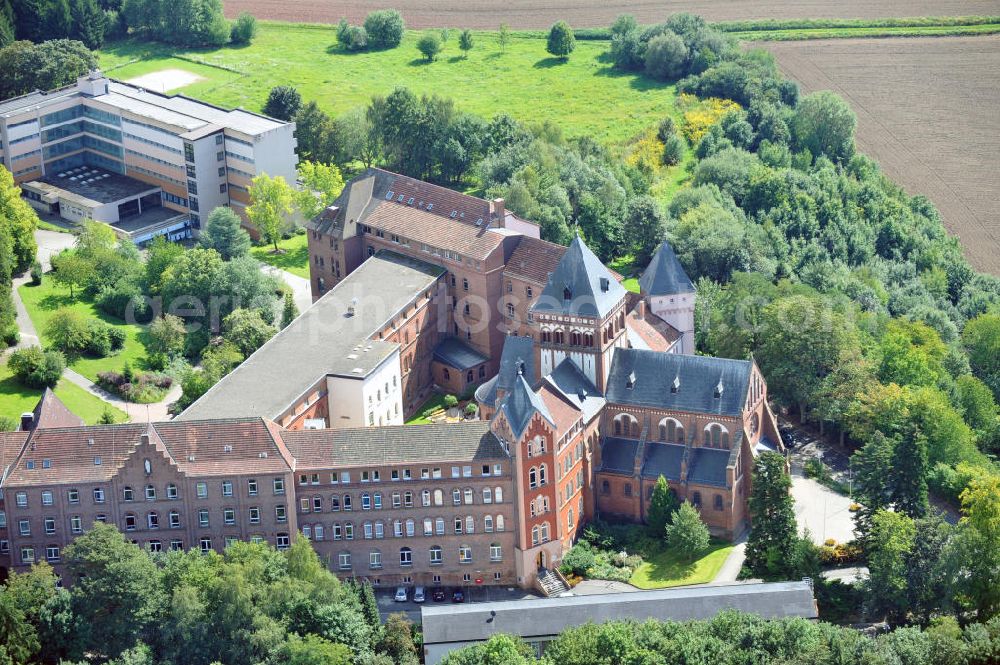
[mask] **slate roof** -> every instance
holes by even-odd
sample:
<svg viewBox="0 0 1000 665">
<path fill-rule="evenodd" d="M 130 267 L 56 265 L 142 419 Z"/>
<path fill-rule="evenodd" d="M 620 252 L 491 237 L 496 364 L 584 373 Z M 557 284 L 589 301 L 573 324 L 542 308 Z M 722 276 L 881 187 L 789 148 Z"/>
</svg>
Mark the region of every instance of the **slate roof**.
<svg viewBox="0 0 1000 665">
<path fill-rule="evenodd" d="M 301 430 L 283 432 L 282 437 L 290 452 L 295 457 L 297 470 L 399 463 L 411 463 L 452 462 L 497 459 L 507 457 L 502 446 L 485 421 L 347 429 Z"/>
<path fill-rule="evenodd" d="M 691 448 L 688 472 L 688 482 L 726 487 L 726 471 L 732 451 L 731 450 L 700 447 Z"/>
<path fill-rule="evenodd" d="M 519 375 L 511 389 L 504 399 L 500 407 L 505 414 L 515 437 L 520 437 L 536 412 L 543 416 L 553 427 L 557 426 L 555 421 L 541 397 L 528 385 L 523 375 Z"/>
<path fill-rule="evenodd" d="M 12 467 L 5 482 L 5 486 L 105 482 L 113 477 L 140 443 L 142 435 L 149 433 L 152 439 L 158 439 L 181 471 L 194 476 L 228 475 L 235 473 L 280 473 L 290 470 L 289 460 L 284 445 L 261 417 L 191 422 L 132 423 L 128 424 L 49 428 L 36 429 L 31 433 L 29 446 Z M 34 469 L 27 469 L 27 460 L 34 460 Z M 46 469 L 41 462 L 46 459 L 51 462 Z"/>
<path fill-rule="evenodd" d="M 442 340 L 435 348 L 433 352 L 433 359 L 446 365 L 463 371 L 481 365 L 489 360 L 486 356 L 455 337 L 449 337 Z"/>
<path fill-rule="evenodd" d="M 676 256 L 669 242 L 664 241 L 661 245 L 640 277 L 639 282 L 640 290 L 643 295 L 661 296 L 695 292 L 695 288 Z"/>
<path fill-rule="evenodd" d="M 609 403 L 738 417 L 745 405 L 751 367 L 750 361 L 656 352 L 647 350 L 616 348 L 607 382 L 606 397 Z M 719 398 L 714 397 L 715 387 L 721 383 L 723 390 Z M 675 378 L 679 379 L 679 388 L 676 393 L 670 390 Z M 631 376 L 635 379 L 632 388 L 627 387 Z"/>
<path fill-rule="evenodd" d="M 549 313 L 604 318 L 626 295 L 626 291 L 612 274 L 589 249 L 580 237 L 576 236 L 550 276 L 542 293 L 532 308 L 533 312 Z M 564 297 L 568 289 L 570 297 L 567 301 Z"/>
<path fill-rule="evenodd" d="M 518 370 L 521 369 L 529 385 L 534 385 L 537 380 L 533 347 L 533 338 L 525 336 L 507 336 L 504 340 L 504 344 L 500 360 L 498 374 L 477 388 L 475 395 L 477 401 L 494 406 L 496 402 L 498 389 L 508 393 L 518 378 Z"/>
<path fill-rule="evenodd" d="M 606 401 L 599 391 L 570 358 L 564 358 L 544 380 L 579 410 L 582 414 L 584 422 L 589 422 L 605 405 Z"/>
<path fill-rule="evenodd" d="M 681 464 L 685 450 L 685 445 L 654 442 L 648 442 L 646 448 L 646 454 L 642 469 L 642 476 L 649 478 L 657 478 L 662 474 L 666 479 L 676 481 L 680 480 Z"/>
<path fill-rule="evenodd" d="M 406 306 L 432 287 L 445 270 L 419 260 L 383 250 L 365 262 L 261 347 L 178 416 L 180 421 L 249 416 L 278 417 L 308 390 L 327 375 L 363 378 L 399 348 L 398 344 L 369 339 Z M 352 302 L 356 300 L 354 316 L 346 314 Z"/>
<path fill-rule="evenodd" d="M 557 267 L 567 248 L 557 244 L 524 235 L 506 263 L 504 272 L 541 285 L 546 284 L 549 276 Z"/>
<path fill-rule="evenodd" d="M 442 187 L 380 169 L 369 168 L 348 183 L 330 208 L 309 222 L 308 227 L 323 233 L 346 237 L 356 235 L 355 224 L 365 224 L 415 242 L 455 251 L 478 260 L 485 260 L 503 241 L 504 236 L 487 229 L 496 220 L 490 211 L 490 202 Z"/>
<path fill-rule="evenodd" d="M 606 437 L 602 445 L 601 452 L 601 471 L 616 473 L 633 474 L 636 456 L 639 444 L 638 440 L 610 437 Z"/>
<path fill-rule="evenodd" d="M 590 622 L 601 623 L 613 620 L 632 620 L 640 622 L 650 619 L 678 621 L 711 619 L 724 609 L 733 609 L 758 615 L 770 619 L 789 617 L 818 619 L 818 610 L 811 585 L 804 581 L 771 583 L 744 583 L 698 586 L 661 590 L 468 604 L 426 605 L 421 608 L 421 620 L 425 645 L 483 641 L 496 633 L 508 633 L 528 639 L 555 635 L 567 629 Z"/>
</svg>

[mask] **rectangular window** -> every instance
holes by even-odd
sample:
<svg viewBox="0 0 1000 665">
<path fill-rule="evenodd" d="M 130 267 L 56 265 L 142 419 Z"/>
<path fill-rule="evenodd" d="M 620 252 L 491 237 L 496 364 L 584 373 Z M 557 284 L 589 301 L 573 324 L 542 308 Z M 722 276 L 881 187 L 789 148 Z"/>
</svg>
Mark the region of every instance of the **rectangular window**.
<svg viewBox="0 0 1000 665">
<path fill-rule="evenodd" d="M 209 527 L 209 511 L 206 509 L 200 509 L 198 514 L 199 516 L 199 527 Z"/>
<path fill-rule="evenodd" d="M 44 518 L 44 530 L 46 535 L 55 535 L 55 518 Z"/>
<path fill-rule="evenodd" d="M 287 519 L 286 506 L 282 504 L 275 506 L 275 513 L 276 521 L 284 523 Z"/>
<path fill-rule="evenodd" d="M 261 518 L 260 511 L 260 507 L 250 507 L 249 510 L 249 520 L 251 524 L 259 524 Z"/>
<path fill-rule="evenodd" d="M 79 491 L 75 489 L 71 489 L 67 491 L 67 497 L 70 504 L 79 504 Z"/>
<path fill-rule="evenodd" d="M 15 496 L 16 502 L 17 507 L 27 507 L 28 503 L 27 492 L 17 492 Z"/>
<path fill-rule="evenodd" d="M 53 491 L 43 491 L 41 494 L 42 501 L 42 505 L 49 506 L 53 505 Z"/>
<path fill-rule="evenodd" d="M 207 554 L 212 548 L 212 543 L 211 538 L 204 537 L 199 540 L 201 554 Z"/>
<path fill-rule="evenodd" d="M 231 497 L 233 494 L 233 485 L 231 481 L 222 481 L 222 495 L 225 497 Z"/>
<path fill-rule="evenodd" d="M 227 525 L 234 525 L 236 521 L 235 518 L 235 509 L 224 509 L 224 523 Z"/>
<path fill-rule="evenodd" d="M 250 479 L 246 482 L 248 482 L 248 496 L 256 496 L 258 492 L 258 487 L 256 479 Z"/>
<path fill-rule="evenodd" d="M 77 534 L 82 533 L 82 521 L 81 517 L 77 516 L 72 516 L 70 520 L 71 524 L 71 529 L 72 533 Z"/>
<path fill-rule="evenodd" d="M 199 498 L 206 498 L 208 495 L 207 483 L 203 482 L 198 482 L 196 485 L 196 496 Z"/>
<path fill-rule="evenodd" d="M 23 564 L 32 564 L 35 560 L 34 549 L 30 547 L 21 547 L 21 560 Z"/>
<path fill-rule="evenodd" d="M 19 520 L 19 534 L 22 536 L 30 536 L 31 532 L 30 525 L 30 521 L 26 519 L 21 519 L 23 520 Z"/>
<path fill-rule="evenodd" d="M 94 502 L 98 504 L 103 504 L 105 500 L 104 490 L 101 488 L 95 488 L 93 491 Z"/>
</svg>

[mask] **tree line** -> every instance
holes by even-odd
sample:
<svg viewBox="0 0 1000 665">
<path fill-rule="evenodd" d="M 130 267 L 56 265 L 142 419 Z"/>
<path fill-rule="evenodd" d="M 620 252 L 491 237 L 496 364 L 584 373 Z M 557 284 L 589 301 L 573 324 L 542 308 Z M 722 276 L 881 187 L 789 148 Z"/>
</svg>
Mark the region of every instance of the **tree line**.
<svg viewBox="0 0 1000 665">
<path fill-rule="evenodd" d="M 61 585 L 49 564 L 42 562 L 23 573 L 14 573 L 0 588 L 0 661 L 12 665 L 42 664 L 83 665 L 100 662 L 115 665 L 356 665 L 415 665 L 419 663 L 411 624 L 400 614 L 382 623 L 371 586 L 338 581 L 304 537 L 297 538 L 285 552 L 267 545 L 244 542 L 229 544 L 222 554 L 197 550 L 150 552 L 131 543 L 113 526 L 97 523 L 61 552 L 69 586 Z"/>
</svg>

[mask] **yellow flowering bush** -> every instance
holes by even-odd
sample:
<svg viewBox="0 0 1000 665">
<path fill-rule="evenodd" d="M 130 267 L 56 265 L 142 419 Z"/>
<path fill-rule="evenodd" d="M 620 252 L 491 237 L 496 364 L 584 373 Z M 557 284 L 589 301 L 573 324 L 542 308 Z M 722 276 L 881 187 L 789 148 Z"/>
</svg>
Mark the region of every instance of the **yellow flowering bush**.
<svg viewBox="0 0 1000 665">
<path fill-rule="evenodd" d="M 731 100 L 712 98 L 704 100 L 698 100 L 694 95 L 682 94 L 679 98 L 679 104 L 686 109 L 683 115 L 683 121 L 681 129 L 685 137 L 693 145 L 697 143 L 712 126 L 728 113 L 740 108 L 739 104 Z"/>
<path fill-rule="evenodd" d="M 634 140 L 629 147 L 629 151 L 625 158 L 626 163 L 649 173 L 655 173 L 661 167 L 664 144 L 657 136 L 655 129 L 649 129 Z"/>
</svg>

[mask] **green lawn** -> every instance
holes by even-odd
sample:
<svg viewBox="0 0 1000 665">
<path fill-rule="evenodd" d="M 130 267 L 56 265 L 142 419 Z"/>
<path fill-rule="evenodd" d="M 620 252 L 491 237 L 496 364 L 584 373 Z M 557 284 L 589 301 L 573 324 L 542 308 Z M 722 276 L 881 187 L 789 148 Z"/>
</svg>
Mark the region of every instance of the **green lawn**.
<svg viewBox="0 0 1000 665">
<path fill-rule="evenodd" d="M 309 279 L 309 260 L 307 242 L 307 237 L 304 233 L 279 242 L 279 248 L 285 253 L 273 254 L 273 245 L 262 245 L 251 249 L 252 256 L 258 260 L 289 272 L 302 278 Z"/>
<path fill-rule="evenodd" d="M 123 422 L 127 419 L 125 413 L 109 405 L 77 385 L 63 378 L 56 387 L 55 394 L 72 412 L 84 419 L 87 424 L 96 424 L 107 406 L 115 414 L 116 422 Z M 0 362 L 0 415 L 8 416 L 17 420 L 21 413 L 33 410 L 43 391 L 24 387 L 14 379 L 5 362 Z"/>
<path fill-rule="evenodd" d="M 70 363 L 70 367 L 92 381 L 97 381 L 97 373 L 111 370 L 120 371 L 128 361 L 134 369 L 145 368 L 146 349 L 143 343 L 144 328 L 138 325 L 125 323 L 98 310 L 95 305 L 78 294 L 74 298 L 70 298 L 68 290 L 56 284 L 47 274 L 41 285 L 35 287 L 29 283 L 19 287 L 18 292 L 39 335 L 43 335 L 46 324 L 53 313 L 59 308 L 66 307 L 73 309 L 90 318 L 99 318 L 110 324 L 123 328 L 127 334 L 124 348 L 113 355 L 103 358 L 81 357 Z"/>
<path fill-rule="evenodd" d="M 270 88 L 281 83 L 297 86 L 304 100 L 316 100 L 328 112 L 337 114 L 368 103 L 373 94 L 386 94 L 402 84 L 419 93 L 434 93 L 453 98 L 458 109 L 488 117 L 504 112 L 528 122 L 555 121 L 568 136 L 588 135 L 612 143 L 624 142 L 672 111 L 675 88 L 637 75 L 615 71 L 606 55 L 607 41 L 579 41 L 567 62 L 547 55 L 544 40 L 516 32 L 504 54 L 499 53 L 495 33 L 475 32 L 475 47 L 465 59 L 458 47 L 458 34 L 454 34 L 435 63 L 425 63 L 414 45 L 421 33 L 409 30 L 401 46 L 390 50 L 350 54 L 337 49 L 333 26 L 325 26 L 262 22 L 252 46 L 190 50 L 129 40 L 109 44 L 100 55 L 101 68 L 117 79 L 126 79 L 168 68 L 186 69 L 204 79 L 176 91 L 218 104 L 260 111 Z"/>
<path fill-rule="evenodd" d="M 744 41 L 785 41 L 845 38 L 923 37 L 932 36 L 964 36 L 987 35 L 1000 33 L 1000 24 L 992 23 L 977 25 L 905 26 L 875 27 L 843 27 L 758 30 L 743 32 L 735 31 L 728 33 Z"/>
<path fill-rule="evenodd" d="M 685 585 L 708 583 L 713 580 L 734 546 L 730 543 L 713 539 L 705 555 L 693 562 L 682 560 L 676 551 L 668 549 L 645 561 L 637 568 L 628 582 L 641 589 L 654 589 Z"/>
<path fill-rule="evenodd" d="M 640 289 L 638 283 L 639 269 L 635 264 L 635 259 L 631 254 L 618 258 L 610 262 L 608 267 L 626 278 L 621 285 L 627 290 L 634 293 L 639 293 Z"/>
<path fill-rule="evenodd" d="M 424 413 L 431 409 L 438 408 L 444 408 L 444 399 L 445 395 L 440 393 L 434 393 L 422 404 L 418 407 L 411 419 L 405 422 L 406 425 L 412 425 L 429 424 L 432 422 L 427 418 L 423 417 Z"/>
</svg>

